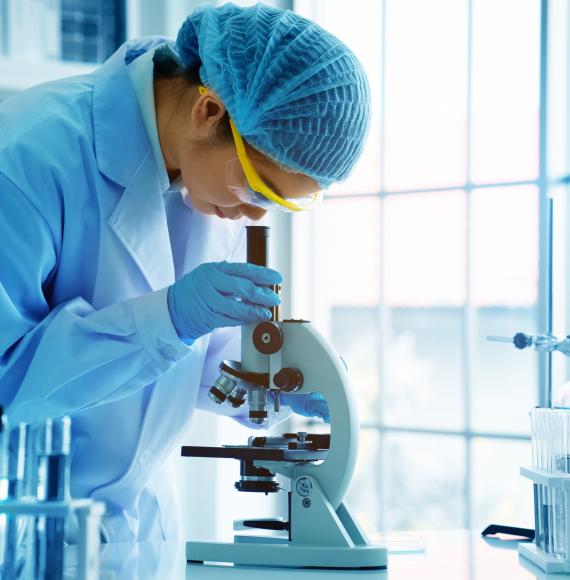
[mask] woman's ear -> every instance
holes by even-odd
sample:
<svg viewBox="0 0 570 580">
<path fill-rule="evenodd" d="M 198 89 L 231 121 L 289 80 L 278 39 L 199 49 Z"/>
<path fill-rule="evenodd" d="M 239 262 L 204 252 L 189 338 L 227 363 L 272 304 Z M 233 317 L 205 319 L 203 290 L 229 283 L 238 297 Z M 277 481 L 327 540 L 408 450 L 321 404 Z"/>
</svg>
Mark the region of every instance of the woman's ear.
<svg viewBox="0 0 570 580">
<path fill-rule="evenodd" d="M 206 94 L 200 95 L 192 107 L 191 116 L 191 122 L 194 128 L 195 136 L 199 139 L 207 138 L 214 134 L 217 125 L 224 117 L 226 113 L 226 109 L 221 100 L 209 90 Z"/>
</svg>

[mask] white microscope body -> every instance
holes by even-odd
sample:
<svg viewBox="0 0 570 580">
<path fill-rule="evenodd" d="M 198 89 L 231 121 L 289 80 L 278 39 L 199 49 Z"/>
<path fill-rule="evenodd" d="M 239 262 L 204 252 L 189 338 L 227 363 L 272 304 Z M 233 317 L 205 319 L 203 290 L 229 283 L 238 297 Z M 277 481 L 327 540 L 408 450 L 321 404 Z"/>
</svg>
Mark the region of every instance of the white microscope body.
<svg viewBox="0 0 570 580">
<path fill-rule="evenodd" d="M 242 327 L 242 364 L 225 361 L 220 365 L 222 375 L 211 392 L 217 403 L 226 399 L 236 406 L 248 401 L 251 421 L 262 424 L 267 404 L 278 405 L 279 393 L 286 392 L 298 396 L 312 392 L 322 393 L 328 403 L 331 422 L 330 442 L 329 435 L 287 434 L 282 437 L 251 437 L 248 446 L 227 446 L 219 448 L 182 447 L 182 456 L 232 457 L 240 460 L 242 478 L 235 486 L 242 491 L 272 492 L 280 489 L 274 478 L 277 473 L 290 480 L 288 519 L 250 521 L 250 527 L 283 531 L 281 536 L 236 535 L 233 542 L 189 541 L 186 548 L 187 560 L 194 562 L 225 562 L 248 565 L 331 568 L 374 569 L 387 567 L 387 549 L 370 543 L 362 529 L 343 501 L 353 475 L 358 450 L 359 424 L 356 405 L 345 365 L 339 356 L 309 322 L 294 320 L 275 320 Z M 249 259 L 250 232 L 248 228 L 248 255 Z"/>
</svg>

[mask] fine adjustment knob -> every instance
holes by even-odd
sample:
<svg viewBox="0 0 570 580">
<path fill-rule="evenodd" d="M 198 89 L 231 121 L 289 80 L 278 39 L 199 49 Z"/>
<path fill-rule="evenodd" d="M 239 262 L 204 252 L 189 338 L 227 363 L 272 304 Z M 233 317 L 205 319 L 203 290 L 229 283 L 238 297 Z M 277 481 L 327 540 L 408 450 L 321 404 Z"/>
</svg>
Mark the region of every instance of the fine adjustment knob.
<svg viewBox="0 0 570 580">
<path fill-rule="evenodd" d="M 286 367 L 276 373 L 273 379 L 275 386 L 286 392 L 293 392 L 298 390 L 303 386 L 304 378 L 302 373 L 298 368 Z"/>
</svg>

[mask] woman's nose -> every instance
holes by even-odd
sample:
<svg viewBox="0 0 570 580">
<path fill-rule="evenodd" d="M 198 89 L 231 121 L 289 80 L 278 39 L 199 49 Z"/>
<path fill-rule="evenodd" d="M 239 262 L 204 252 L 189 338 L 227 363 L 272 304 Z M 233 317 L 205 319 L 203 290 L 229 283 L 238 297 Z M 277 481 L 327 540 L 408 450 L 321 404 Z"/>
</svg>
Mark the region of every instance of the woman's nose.
<svg viewBox="0 0 570 580">
<path fill-rule="evenodd" d="M 249 205 L 242 205 L 241 210 L 242 214 L 252 220 L 257 221 L 261 219 L 266 215 L 267 211 L 261 208 Z"/>
<path fill-rule="evenodd" d="M 234 220 L 240 219 L 243 215 L 242 211 L 241 211 L 240 207 L 236 207 L 234 208 L 224 208 L 224 213 L 225 217 L 229 219 Z"/>
</svg>

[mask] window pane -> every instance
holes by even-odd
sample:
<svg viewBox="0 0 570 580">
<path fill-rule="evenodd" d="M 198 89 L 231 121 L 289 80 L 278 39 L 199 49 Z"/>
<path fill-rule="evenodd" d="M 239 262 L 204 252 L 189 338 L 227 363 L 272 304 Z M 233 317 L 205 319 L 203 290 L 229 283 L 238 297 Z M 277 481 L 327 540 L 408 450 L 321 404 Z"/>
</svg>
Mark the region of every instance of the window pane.
<svg viewBox="0 0 570 580">
<path fill-rule="evenodd" d="M 352 387 L 356 391 L 361 422 L 378 422 L 379 372 L 379 338 L 378 307 L 359 307 L 333 306 L 331 311 L 332 345 L 343 358 L 347 366 Z"/>
<path fill-rule="evenodd" d="M 380 530 L 382 525 L 381 502 L 380 491 L 382 474 L 379 468 L 381 455 L 380 444 L 380 435 L 376 430 L 364 429 L 360 433 L 360 437 L 357 463 L 354 476 L 347 494 L 346 501 L 348 506 L 355 514 L 359 522 L 367 532 L 371 533 Z"/>
<path fill-rule="evenodd" d="M 342 40 L 353 51 L 364 67 L 369 81 L 371 93 L 371 124 L 366 143 L 361 157 L 351 176 L 344 182 L 331 187 L 328 193 L 372 193 L 380 190 L 380 114 L 381 90 L 380 86 L 382 31 L 382 3 L 377 0 L 359 0 L 359 10 L 347 10 L 346 0 L 294 0 L 295 11 L 317 23 Z"/>
<path fill-rule="evenodd" d="M 519 470 L 521 466 L 529 466 L 531 462 L 530 443 L 524 442 L 478 439 L 474 439 L 473 444 L 472 494 L 474 498 L 472 518 L 472 528 L 481 529 L 491 523 L 497 523 L 530 528 L 534 528 L 533 511 L 532 483 L 521 476 Z"/>
<path fill-rule="evenodd" d="M 385 437 L 385 443 L 382 455 L 382 474 L 385 478 L 385 509 L 384 524 L 388 530 L 405 530 L 459 528 L 464 527 L 464 518 L 465 508 L 463 498 L 465 478 L 465 443 L 461 437 L 388 433 Z"/>
<path fill-rule="evenodd" d="M 538 171 L 538 114 L 539 92 L 539 43 L 540 17 L 538 0 L 473 0 L 473 52 L 472 103 L 473 107 L 472 178 L 474 182 L 509 181 L 536 178 Z"/>
<path fill-rule="evenodd" d="M 319 330 L 324 333 L 347 363 L 351 382 L 358 395 L 361 420 L 370 421 L 376 419 L 378 390 L 379 328 L 377 316 L 380 284 L 380 203 L 378 198 L 329 199 L 315 213 L 314 238 L 315 242 L 314 273 L 314 308 L 311 315 Z M 307 293 L 307 285 L 297 281 L 297 293 Z"/>
<path fill-rule="evenodd" d="M 536 187 L 506 187 L 474 190 L 472 200 L 472 300 L 475 305 L 533 306 L 536 302 L 538 294 L 538 272 L 539 268 L 538 241 L 539 220 L 538 191 Z"/>
<path fill-rule="evenodd" d="M 529 430 L 528 415 L 530 408 L 537 404 L 537 382 L 538 378 L 537 359 L 538 355 L 532 350 L 518 351 L 512 344 L 489 342 L 486 337 L 490 335 L 513 336 L 520 331 L 536 333 L 536 311 L 532 308 L 518 308 L 488 307 L 478 309 L 476 328 L 477 344 L 472 377 L 473 381 L 471 406 L 472 412 L 472 426 L 474 430 L 485 431 L 527 434 Z"/>
<path fill-rule="evenodd" d="M 316 272 L 315 279 L 318 286 L 316 296 L 321 307 L 332 305 L 376 305 L 379 301 L 380 273 L 380 206 L 378 198 L 346 198 L 326 201 L 316 214 Z"/>
<path fill-rule="evenodd" d="M 396 308 L 388 311 L 387 330 L 383 375 L 383 421 L 388 425 L 402 427 L 421 427 L 441 429 L 460 429 L 464 427 L 463 415 L 462 366 L 462 310 L 449 308 L 419 309 Z"/>
<path fill-rule="evenodd" d="M 444 193 L 391 196 L 385 199 L 385 217 L 383 221 L 385 230 L 385 302 L 391 306 L 455 306 L 463 304 L 465 297 L 465 264 L 466 242 L 465 193 L 458 191 Z"/>
<path fill-rule="evenodd" d="M 387 0 L 386 27 L 385 126 L 386 133 L 385 166 L 385 186 L 387 190 L 448 186 L 462 184 L 466 178 L 467 34 L 467 1 L 461 0 Z"/>
</svg>

